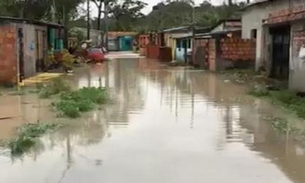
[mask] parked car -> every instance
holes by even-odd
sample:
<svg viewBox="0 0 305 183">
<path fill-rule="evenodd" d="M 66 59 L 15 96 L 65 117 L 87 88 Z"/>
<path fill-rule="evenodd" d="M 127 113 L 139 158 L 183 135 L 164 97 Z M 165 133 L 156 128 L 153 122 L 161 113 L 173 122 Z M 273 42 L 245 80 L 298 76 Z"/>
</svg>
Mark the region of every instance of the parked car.
<svg viewBox="0 0 305 183">
<path fill-rule="evenodd" d="M 105 54 L 102 49 L 103 48 L 88 48 L 88 59 L 89 59 L 94 62 L 101 62 L 105 61 Z"/>
</svg>

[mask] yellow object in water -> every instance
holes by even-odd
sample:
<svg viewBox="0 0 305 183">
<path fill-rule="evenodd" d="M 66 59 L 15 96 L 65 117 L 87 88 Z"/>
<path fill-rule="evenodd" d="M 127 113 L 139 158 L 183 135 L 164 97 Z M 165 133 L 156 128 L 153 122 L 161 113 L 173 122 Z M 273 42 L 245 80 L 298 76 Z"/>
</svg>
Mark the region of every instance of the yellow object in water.
<svg viewBox="0 0 305 183">
<path fill-rule="evenodd" d="M 42 74 L 37 74 L 37 75 L 23 80 L 23 81 L 19 83 L 19 86 L 29 85 L 34 84 L 46 82 L 55 78 L 57 78 L 63 75 L 60 73 L 40 73 Z"/>
</svg>

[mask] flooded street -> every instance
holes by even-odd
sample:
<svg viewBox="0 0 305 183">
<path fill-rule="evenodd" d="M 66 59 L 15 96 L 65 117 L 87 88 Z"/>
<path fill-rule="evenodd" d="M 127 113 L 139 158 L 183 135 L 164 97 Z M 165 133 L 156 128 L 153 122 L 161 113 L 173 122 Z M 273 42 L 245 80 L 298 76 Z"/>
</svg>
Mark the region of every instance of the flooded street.
<svg viewBox="0 0 305 183">
<path fill-rule="evenodd" d="M 246 88 L 240 85 L 236 85 L 214 74 L 196 70 L 189 70 L 182 68 L 168 68 L 155 61 L 131 58 L 127 59 L 122 58 L 102 65 L 97 65 L 90 68 L 78 68 L 75 72 L 75 76 L 68 77 L 75 87 L 102 86 L 108 87 L 114 100 L 101 109 L 88 113 L 83 117 L 75 120 L 63 119 L 58 119 L 48 107 L 48 101 L 40 100 L 35 95 L 0 97 L 0 110 L 5 111 L 0 114 L 15 117 L 11 119 L 0 121 L 0 139 L 14 137 L 14 128 L 27 121 L 58 121 L 68 123 L 65 127 L 54 133 L 43 136 L 35 147 L 22 158 L 12 158 L 7 148 L 0 151 L 0 183 L 159 183 L 305 183 L 305 148 L 291 139 L 287 136 L 278 134 L 264 118 L 286 114 L 261 100 L 246 96 Z"/>
</svg>

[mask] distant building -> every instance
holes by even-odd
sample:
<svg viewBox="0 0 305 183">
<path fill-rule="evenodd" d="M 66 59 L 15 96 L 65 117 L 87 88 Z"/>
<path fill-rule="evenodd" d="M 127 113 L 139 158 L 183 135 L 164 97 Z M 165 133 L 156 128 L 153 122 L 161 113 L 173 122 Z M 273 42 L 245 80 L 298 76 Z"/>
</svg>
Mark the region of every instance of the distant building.
<svg viewBox="0 0 305 183">
<path fill-rule="evenodd" d="M 46 66 L 47 56 L 47 50 L 63 49 L 63 26 L 58 24 L 44 22 L 31 20 L 8 17 L 0 17 L 0 83 L 5 84 L 16 84 L 24 78 L 34 76 L 38 72 L 43 72 Z"/>
</svg>

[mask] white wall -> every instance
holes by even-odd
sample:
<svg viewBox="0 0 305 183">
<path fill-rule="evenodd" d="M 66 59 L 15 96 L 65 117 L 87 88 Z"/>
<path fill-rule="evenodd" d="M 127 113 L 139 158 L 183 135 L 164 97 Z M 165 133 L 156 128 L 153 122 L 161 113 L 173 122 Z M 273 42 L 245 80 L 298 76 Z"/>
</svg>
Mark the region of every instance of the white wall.
<svg viewBox="0 0 305 183">
<path fill-rule="evenodd" d="M 242 15 L 242 38 L 246 39 L 250 39 L 251 37 L 251 30 L 255 29 L 257 30 L 256 49 L 256 62 L 255 67 L 257 71 L 261 65 L 262 66 L 263 62 L 266 58 L 264 54 L 266 49 L 268 49 L 264 47 L 264 39 L 266 31 L 264 31 L 263 24 L 263 20 L 268 18 L 269 14 L 272 12 L 280 10 L 284 8 L 288 8 L 289 6 L 289 1 L 287 0 L 278 0 L 278 1 L 254 5 L 245 9 Z"/>
<path fill-rule="evenodd" d="M 289 88 L 292 90 L 305 92 L 305 81 L 304 83 L 305 77 L 305 62 L 301 60 L 298 56 L 299 54 L 300 48 L 297 47 L 296 42 L 295 43 L 292 39 L 291 42 L 291 56 L 290 65 L 289 84 Z M 291 37 L 293 38 L 293 36 L 294 32 L 305 31 L 305 23 L 302 21 L 295 23 L 292 27 Z"/>
</svg>

